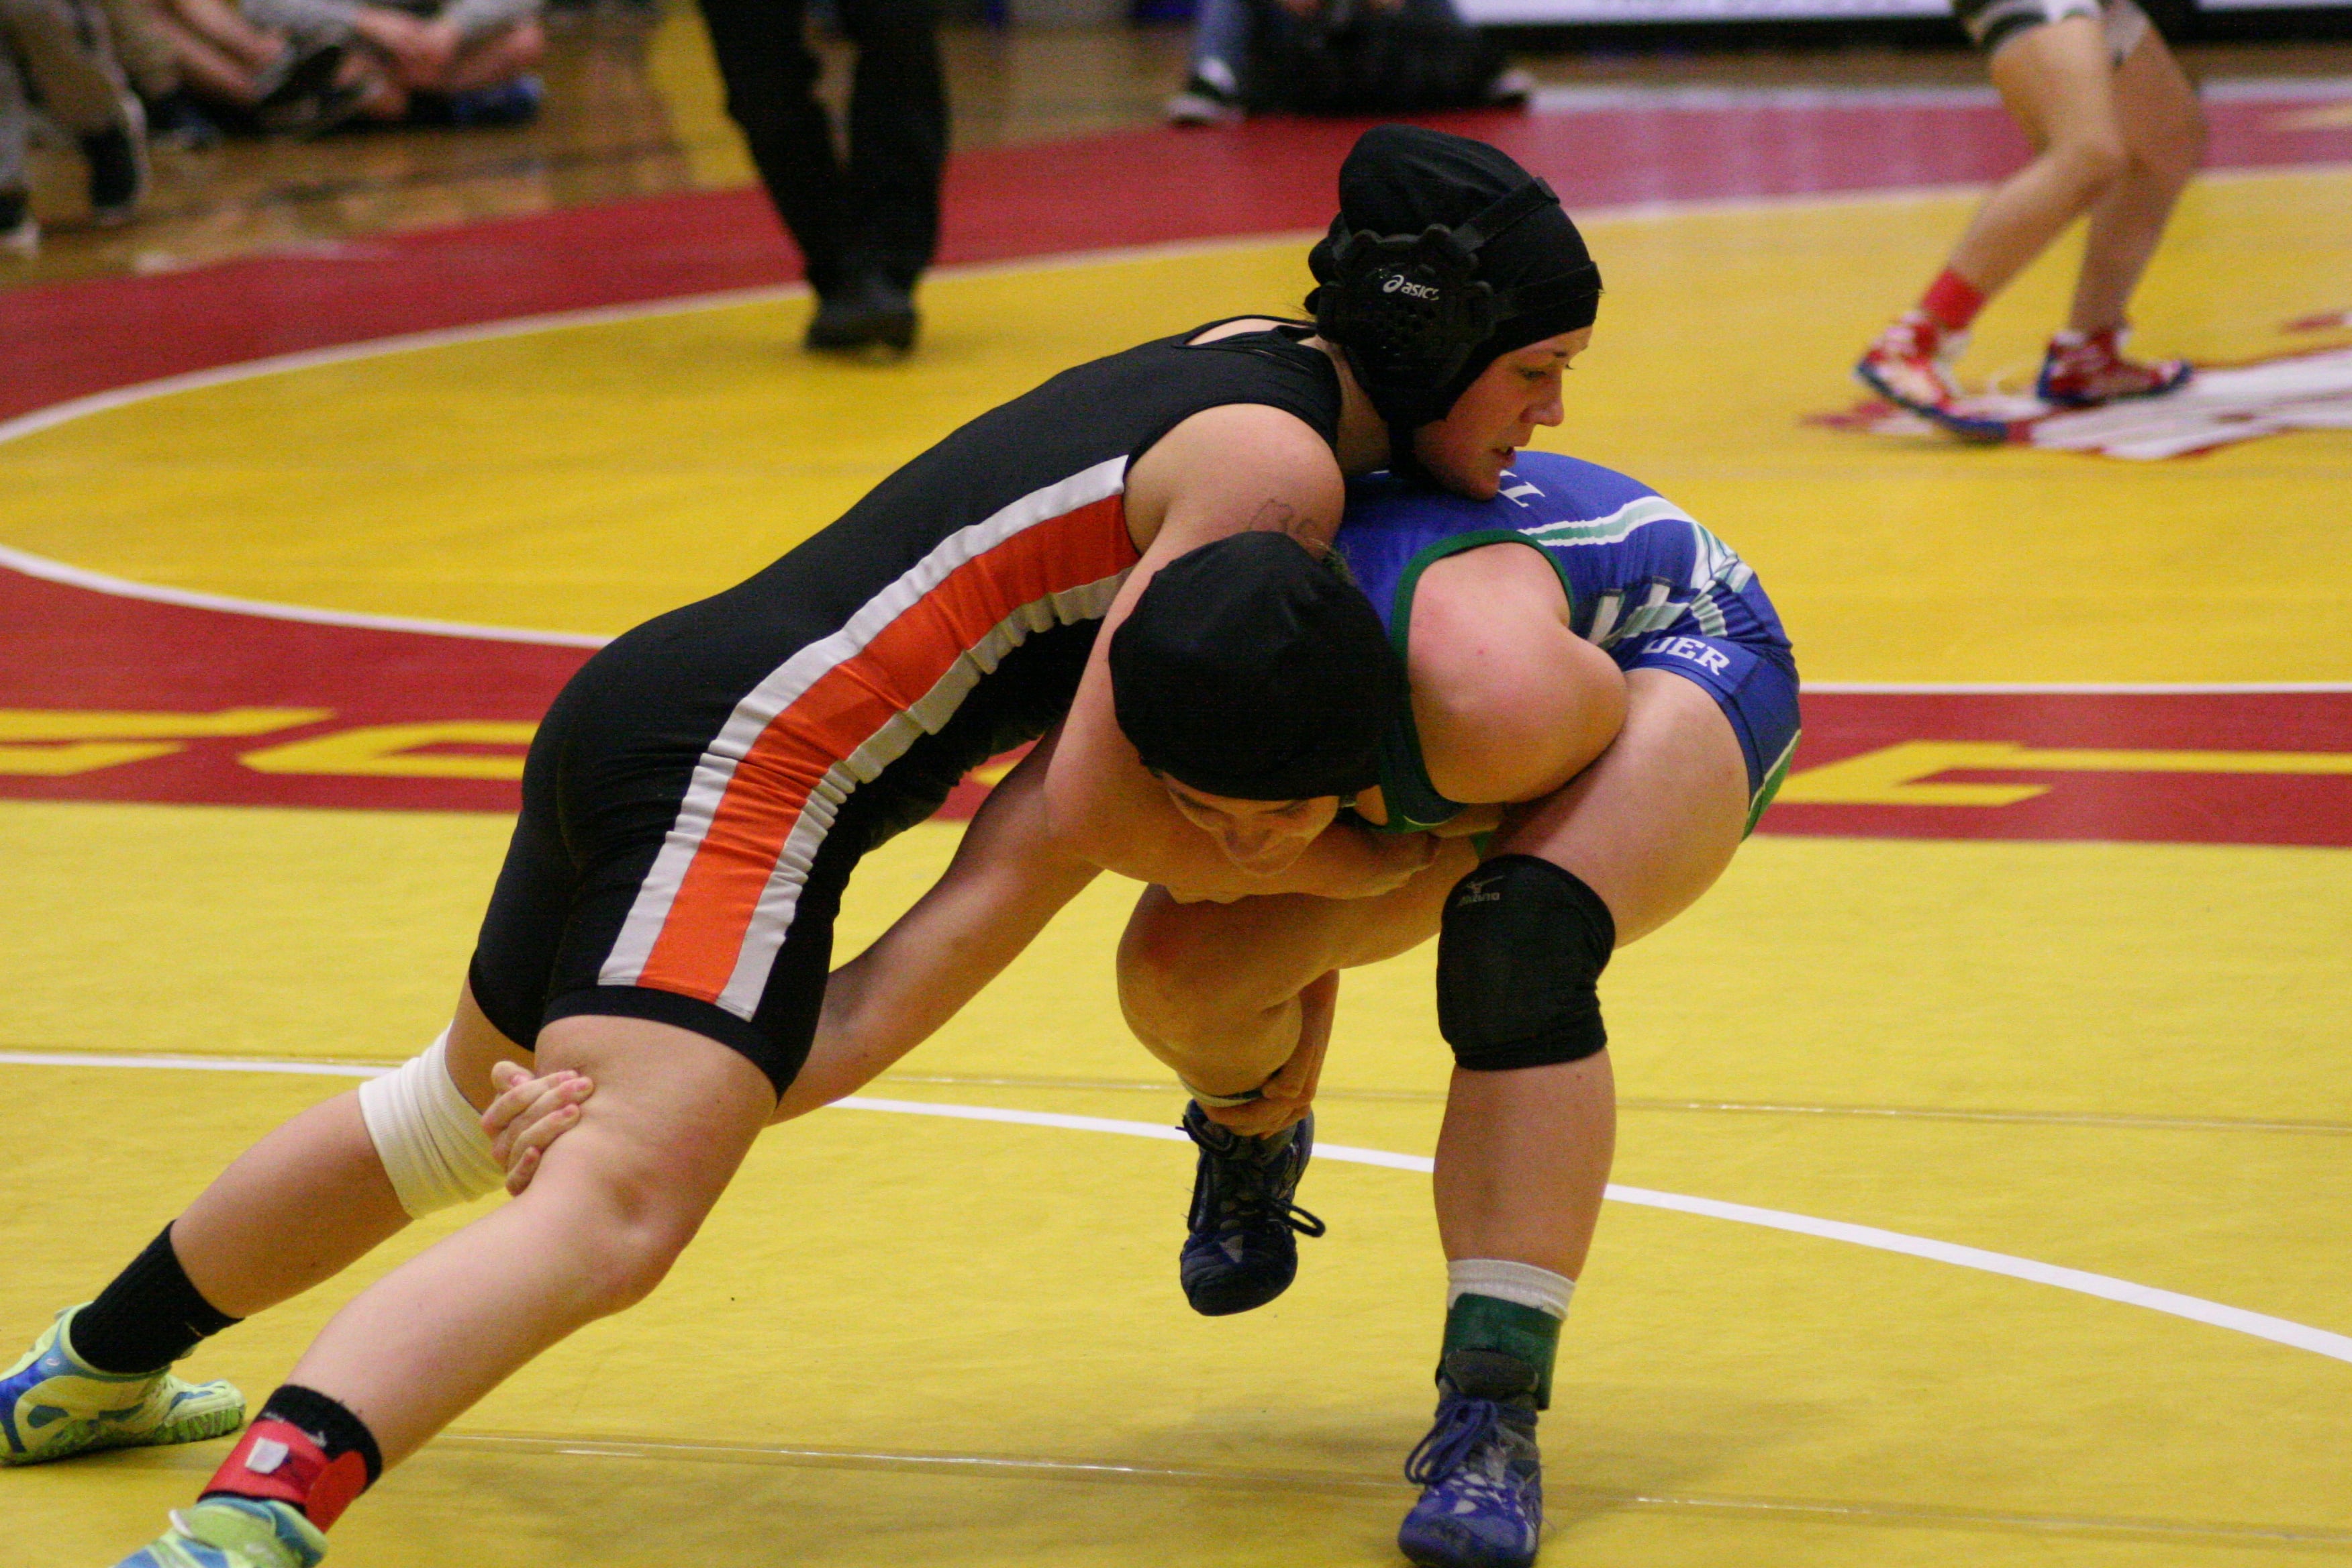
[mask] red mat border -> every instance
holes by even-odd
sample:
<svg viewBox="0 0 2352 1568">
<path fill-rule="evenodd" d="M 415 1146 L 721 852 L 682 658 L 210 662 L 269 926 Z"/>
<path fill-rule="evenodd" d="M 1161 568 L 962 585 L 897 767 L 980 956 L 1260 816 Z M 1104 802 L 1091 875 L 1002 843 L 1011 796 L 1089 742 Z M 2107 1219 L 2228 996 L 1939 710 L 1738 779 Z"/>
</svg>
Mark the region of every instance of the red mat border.
<svg viewBox="0 0 2352 1568">
<path fill-rule="evenodd" d="M 551 312 L 652 301 L 796 280 L 799 264 L 758 190 L 740 189 L 646 198 L 381 237 L 144 277 L 115 278 L 0 290 L 0 421 L 118 388 L 282 354 Z M 1423 121 L 1494 142 L 1552 181 L 1574 210 L 1967 184 L 1994 178 L 2021 163 L 2027 150 L 2001 110 L 1987 103 L 1616 106 L 1531 115 L 1495 111 Z M 1318 227 L 1328 219 L 1337 165 L 1368 121 L 1276 118 L 1218 131 L 1150 130 L 960 153 L 949 164 L 940 261 L 950 266 Z M 2352 161 L 2352 129 L 2284 130 L 2298 109 L 2341 101 L 2315 92 L 2308 102 L 2277 99 L 2210 104 L 2212 168 L 2261 168 Z"/>
</svg>

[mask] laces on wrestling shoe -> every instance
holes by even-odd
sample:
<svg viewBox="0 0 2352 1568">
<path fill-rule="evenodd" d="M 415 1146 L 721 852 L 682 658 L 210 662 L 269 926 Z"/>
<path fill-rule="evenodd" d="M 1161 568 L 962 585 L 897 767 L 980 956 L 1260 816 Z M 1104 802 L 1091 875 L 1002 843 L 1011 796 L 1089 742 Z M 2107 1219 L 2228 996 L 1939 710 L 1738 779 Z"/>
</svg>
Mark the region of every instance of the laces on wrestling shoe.
<svg viewBox="0 0 2352 1568">
<path fill-rule="evenodd" d="M 1189 1102 L 1180 1126 L 1200 1149 L 1186 1239 L 1180 1256 L 1180 1279 L 1190 1305 L 1202 1315 L 1227 1315 L 1255 1309 L 1277 1297 L 1293 1282 L 1297 1268 L 1297 1237 L 1323 1237 L 1325 1223 L 1292 1201 L 1312 1152 L 1313 1114 L 1283 1133 L 1259 1138 L 1238 1133 L 1210 1120 L 1197 1102 Z"/>
<path fill-rule="evenodd" d="M 2009 430 L 2007 421 L 1968 413 L 1960 405 L 1962 393 L 1949 367 L 1967 345 L 1967 333 L 1948 331 L 1924 311 L 1914 310 L 1896 319 L 1883 332 L 1854 367 L 1855 378 L 1896 405 L 1927 418 L 1966 440 L 1996 441 L 2006 439 Z"/>
<path fill-rule="evenodd" d="M 62 1312 L 26 1354 L 0 1376 L 0 1465 L 16 1466 L 48 1462 L 101 1449 L 161 1446 L 202 1440 L 232 1433 L 244 1422 L 243 1394 L 225 1381 L 191 1385 L 164 1370 L 135 1375 L 103 1372 L 86 1364 L 73 1352 L 68 1331 L 77 1308 Z"/>
<path fill-rule="evenodd" d="M 1464 1350 L 1447 1355 L 1439 1380 L 1441 1397 L 1433 1426 L 1407 1459 L 1404 1475 L 1424 1491 L 1399 1531 L 1399 1546 L 1408 1560 L 1423 1568 L 1531 1568 L 1539 1539 L 1542 1515 L 1540 1458 L 1535 1439 L 1537 1369 L 1517 1358 L 1492 1352 Z"/>
<path fill-rule="evenodd" d="M 2158 395 L 2179 388 L 2190 379 L 2194 371 L 2187 362 L 2178 359 L 2149 363 L 2132 361 L 2122 353 L 2128 329 L 2114 327 L 2090 333 L 2061 329 L 2050 341 L 2036 384 L 2036 395 L 2046 403 L 2067 407 L 2087 407 L 2125 399 Z"/>
</svg>

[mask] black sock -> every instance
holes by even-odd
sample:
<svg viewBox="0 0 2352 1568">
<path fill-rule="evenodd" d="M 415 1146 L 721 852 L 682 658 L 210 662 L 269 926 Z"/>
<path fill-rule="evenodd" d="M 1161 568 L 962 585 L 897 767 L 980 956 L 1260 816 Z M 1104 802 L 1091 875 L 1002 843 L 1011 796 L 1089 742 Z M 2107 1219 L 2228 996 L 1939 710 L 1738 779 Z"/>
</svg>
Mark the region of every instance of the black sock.
<svg viewBox="0 0 2352 1568">
<path fill-rule="evenodd" d="M 89 1305 L 75 1315 L 69 1329 L 70 1352 L 86 1364 L 100 1372 L 134 1374 L 161 1371 L 189 1352 L 199 1342 L 241 1321 L 220 1312 L 199 1293 L 175 1255 L 169 1226 Z"/>
</svg>

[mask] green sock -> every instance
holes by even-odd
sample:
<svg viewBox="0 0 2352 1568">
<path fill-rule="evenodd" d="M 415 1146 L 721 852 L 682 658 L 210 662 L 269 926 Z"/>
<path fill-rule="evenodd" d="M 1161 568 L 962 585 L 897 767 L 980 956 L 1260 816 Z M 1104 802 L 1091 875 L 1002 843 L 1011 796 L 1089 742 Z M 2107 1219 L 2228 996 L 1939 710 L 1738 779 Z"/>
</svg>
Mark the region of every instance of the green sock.
<svg viewBox="0 0 2352 1568">
<path fill-rule="evenodd" d="M 1507 1354 L 1535 1368 L 1537 1374 L 1533 1403 L 1538 1411 L 1549 1407 L 1561 1319 L 1538 1309 L 1475 1293 L 1464 1293 L 1448 1309 L 1440 1363 L 1458 1350 L 1476 1351 Z"/>
</svg>

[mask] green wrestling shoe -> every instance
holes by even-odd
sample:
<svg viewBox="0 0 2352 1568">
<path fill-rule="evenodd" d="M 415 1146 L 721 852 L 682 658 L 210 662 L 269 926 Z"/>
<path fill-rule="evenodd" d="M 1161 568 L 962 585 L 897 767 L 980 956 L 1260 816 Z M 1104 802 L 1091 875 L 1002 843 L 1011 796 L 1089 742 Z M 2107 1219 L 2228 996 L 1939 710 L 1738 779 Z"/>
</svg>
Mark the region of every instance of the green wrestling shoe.
<svg viewBox="0 0 2352 1568">
<path fill-rule="evenodd" d="M 193 1385 L 164 1371 L 142 1374 L 120 1374 L 91 1369 L 73 1354 L 68 1330 L 79 1307 L 63 1311 L 24 1357 L 0 1377 L 0 1465 L 32 1465 L 109 1448 L 176 1444 L 215 1437 L 236 1430 L 245 1419 L 245 1400 L 239 1390 L 223 1381 Z"/>
<path fill-rule="evenodd" d="M 288 1503 L 217 1496 L 170 1514 L 172 1529 L 159 1540 L 121 1562 L 115 1568 L 314 1568 L 324 1556 L 327 1543 L 323 1533 Z"/>
</svg>

